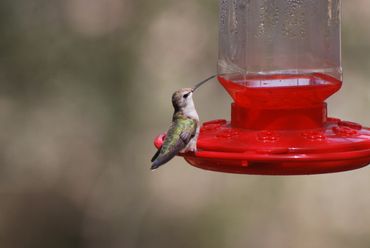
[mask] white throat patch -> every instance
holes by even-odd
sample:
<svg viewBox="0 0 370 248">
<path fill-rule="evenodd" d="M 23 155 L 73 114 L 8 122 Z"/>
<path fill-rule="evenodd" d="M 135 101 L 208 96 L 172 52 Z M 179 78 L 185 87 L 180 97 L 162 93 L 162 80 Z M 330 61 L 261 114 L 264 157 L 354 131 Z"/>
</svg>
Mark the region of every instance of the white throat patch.
<svg viewBox="0 0 370 248">
<path fill-rule="evenodd" d="M 188 101 L 188 102 L 186 106 L 183 110 L 183 113 L 187 116 L 193 119 L 195 119 L 199 121 L 199 117 L 194 106 L 193 100 L 191 97 Z"/>
</svg>

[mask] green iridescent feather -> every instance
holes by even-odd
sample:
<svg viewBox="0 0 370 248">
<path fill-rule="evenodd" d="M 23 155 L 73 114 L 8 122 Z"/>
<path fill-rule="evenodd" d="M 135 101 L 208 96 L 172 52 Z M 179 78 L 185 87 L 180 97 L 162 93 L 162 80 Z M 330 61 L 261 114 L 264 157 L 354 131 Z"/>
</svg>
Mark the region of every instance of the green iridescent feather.
<svg viewBox="0 0 370 248">
<path fill-rule="evenodd" d="M 191 139 L 195 136 L 197 126 L 197 122 L 193 119 L 187 117 L 181 113 L 176 113 L 173 117 L 173 121 L 171 126 L 166 135 L 166 137 L 161 148 L 153 158 L 153 167 L 157 167 L 173 158 L 179 152 L 184 149 Z"/>
</svg>

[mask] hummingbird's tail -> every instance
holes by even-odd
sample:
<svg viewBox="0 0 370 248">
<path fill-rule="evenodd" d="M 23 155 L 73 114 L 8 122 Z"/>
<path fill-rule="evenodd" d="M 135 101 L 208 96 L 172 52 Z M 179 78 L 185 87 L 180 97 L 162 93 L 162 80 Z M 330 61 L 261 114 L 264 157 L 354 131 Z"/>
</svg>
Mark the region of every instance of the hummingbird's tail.
<svg viewBox="0 0 370 248">
<path fill-rule="evenodd" d="M 154 162 L 156 160 L 160 153 L 161 148 L 159 148 L 152 158 L 151 161 L 152 162 Z"/>
<path fill-rule="evenodd" d="M 162 165 L 164 164 L 160 162 L 161 161 L 156 160 L 154 161 L 153 162 L 150 169 L 153 171 L 157 169 Z"/>
<path fill-rule="evenodd" d="M 176 153 L 174 154 L 171 153 L 167 154 L 161 154 L 156 158 L 155 159 L 152 163 L 151 170 L 154 170 L 158 168 L 172 159 L 176 154 Z"/>
<path fill-rule="evenodd" d="M 161 166 L 158 162 L 157 164 L 155 160 L 152 164 L 150 169 L 152 170 L 152 171 L 157 169 L 157 168 Z"/>
</svg>

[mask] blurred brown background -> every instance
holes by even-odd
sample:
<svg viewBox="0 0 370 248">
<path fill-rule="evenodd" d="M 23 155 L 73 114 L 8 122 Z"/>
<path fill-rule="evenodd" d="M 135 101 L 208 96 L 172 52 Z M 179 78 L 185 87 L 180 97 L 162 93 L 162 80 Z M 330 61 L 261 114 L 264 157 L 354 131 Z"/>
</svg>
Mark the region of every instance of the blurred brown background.
<svg viewBox="0 0 370 248">
<path fill-rule="evenodd" d="M 355 171 L 330 175 L 281 177 L 233 175 L 203 171 L 187 165 L 182 159 L 178 158 L 154 173 L 149 170 L 149 161 L 155 150 L 152 144 L 153 138 L 167 129 L 172 113 L 170 95 L 175 89 L 192 84 L 215 72 L 217 56 L 218 1 L 214 0 L 64 0 L 0 0 L 0 248 L 37 247 L 65 248 L 172 247 L 272 247 L 276 248 L 305 247 L 370 247 L 370 167 Z M 370 125 L 370 4 L 368 0 L 343 1 L 343 50 L 344 88 L 330 100 L 330 115 Z M 216 82 L 203 87 L 195 97 L 201 119 L 229 118 L 230 98 Z"/>
</svg>

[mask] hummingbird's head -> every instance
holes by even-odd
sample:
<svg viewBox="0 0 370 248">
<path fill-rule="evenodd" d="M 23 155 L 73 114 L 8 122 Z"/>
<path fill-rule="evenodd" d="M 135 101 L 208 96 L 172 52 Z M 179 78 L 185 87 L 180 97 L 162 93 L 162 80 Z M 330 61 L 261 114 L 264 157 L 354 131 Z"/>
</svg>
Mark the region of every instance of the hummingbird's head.
<svg viewBox="0 0 370 248">
<path fill-rule="evenodd" d="M 191 88 L 184 88 L 174 92 L 174 94 L 172 96 L 172 103 L 175 110 L 176 111 L 183 109 L 190 105 L 193 105 L 193 98 L 192 100 L 193 89 Z"/>
</svg>

